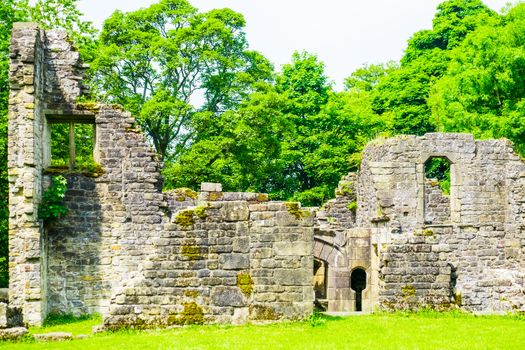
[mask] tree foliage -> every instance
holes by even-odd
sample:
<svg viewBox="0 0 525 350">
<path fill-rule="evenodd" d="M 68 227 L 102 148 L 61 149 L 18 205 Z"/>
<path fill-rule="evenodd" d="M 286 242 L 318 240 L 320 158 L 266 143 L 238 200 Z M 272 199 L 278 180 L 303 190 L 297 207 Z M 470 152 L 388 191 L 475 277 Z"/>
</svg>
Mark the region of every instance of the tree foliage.
<svg viewBox="0 0 525 350">
<path fill-rule="evenodd" d="M 162 157 L 178 156 L 195 136 L 193 121 L 217 117 L 224 112 L 238 106 L 251 90 L 254 83 L 267 80 L 271 75 L 271 64 L 257 52 L 249 51 L 243 30 L 245 23 L 243 16 L 228 9 L 214 10 L 201 14 L 185 0 L 162 0 L 148 8 L 128 13 L 117 11 L 105 22 L 100 38 L 100 45 L 93 66 L 93 82 L 103 100 L 121 104 L 138 118 L 141 125 Z"/>
</svg>

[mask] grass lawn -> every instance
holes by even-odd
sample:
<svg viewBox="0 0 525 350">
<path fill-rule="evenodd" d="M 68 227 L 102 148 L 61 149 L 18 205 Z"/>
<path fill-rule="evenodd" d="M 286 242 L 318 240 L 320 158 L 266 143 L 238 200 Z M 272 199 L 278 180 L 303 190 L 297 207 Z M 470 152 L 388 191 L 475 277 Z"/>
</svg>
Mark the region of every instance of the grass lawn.
<svg viewBox="0 0 525 350">
<path fill-rule="evenodd" d="M 430 312 L 414 314 L 380 314 L 353 316 L 343 318 L 323 317 L 311 321 L 265 325 L 223 326 L 192 326 L 168 330 L 135 331 L 129 330 L 93 335 L 86 339 L 70 341 L 49 343 L 24 342 L 18 343 L 0 343 L 0 349 L 77 349 L 84 350 L 123 349 L 127 350 L 138 349 L 521 349 L 525 349 L 525 318 L 515 316 L 476 316 L 453 313 L 440 314 Z M 33 333 L 64 331 L 88 335 L 92 325 L 100 323 L 100 319 L 96 318 L 61 325 L 29 330 Z"/>
</svg>

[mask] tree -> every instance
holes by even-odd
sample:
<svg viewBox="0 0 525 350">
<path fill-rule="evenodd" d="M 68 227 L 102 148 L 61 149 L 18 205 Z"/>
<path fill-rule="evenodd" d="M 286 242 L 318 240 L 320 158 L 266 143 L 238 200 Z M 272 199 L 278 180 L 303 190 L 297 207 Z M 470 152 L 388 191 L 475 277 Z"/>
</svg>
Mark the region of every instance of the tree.
<svg viewBox="0 0 525 350">
<path fill-rule="evenodd" d="M 525 105 L 525 4 L 518 4 L 496 23 L 492 23 L 479 27 L 468 35 L 461 45 L 451 52 L 451 61 L 444 77 L 435 84 L 429 102 L 436 121 L 442 131 L 470 132 L 479 137 L 499 138 L 504 136 L 514 141 L 519 151 L 525 152 L 525 119 L 523 114 Z"/>
<path fill-rule="evenodd" d="M 244 17 L 228 9 L 216 10 L 200 13 L 185 0 L 163 0 L 147 8 L 127 13 L 117 11 L 104 23 L 97 58 L 93 64 L 93 82 L 100 96 L 106 101 L 120 104 L 137 116 L 141 125 L 154 144 L 159 155 L 164 158 L 177 158 L 195 137 L 193 126 L 194 120 L 202 118 L 201 114 L 217 116 L 237 106 L 252 91 L 252 86 L 257 82 L 267 80 L 271 75 L 272 67 L 266 59 L 256 52 L 248 51 L 245 36 L 242 30 L 245 24 Z"/>
</svg>

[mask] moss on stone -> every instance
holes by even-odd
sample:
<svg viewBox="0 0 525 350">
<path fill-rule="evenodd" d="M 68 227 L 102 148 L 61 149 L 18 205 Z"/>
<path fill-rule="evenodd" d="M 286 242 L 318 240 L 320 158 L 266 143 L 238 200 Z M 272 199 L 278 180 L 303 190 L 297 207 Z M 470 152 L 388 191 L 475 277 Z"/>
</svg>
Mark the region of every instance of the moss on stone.
<svg viewBox="0 0 525 350">
<path fill-rule="evenodd" d="M 306 218 L 310 216 L 310 212 L 308 210 L 304 210 L 300 209 L 300 203 L 298 202 L 285 202 L 286 207 L 288 208 L 288 212 L 298 220 L 300 220 Z"/>
<path fill-rule="evenodd" d="M 197 298 L 200 294 L 199 291 L 195 290 L 189 290 L 185 291 L 185 296 L 193 298 Z"/>
<path fill-rule="evenodd" d="M 201 260 L 204 258 L 201 252 L 201 248 L 199 246 L 193 245 L 183 245 L 181 248 L 181 255 L 193 261 L 197 260 Z"/>
<path fill-rule="evenodd" d="M 250 305 L 249 310 L 250 318 L 254 320 L 260 320 L 258 321 L 269 320 L 277 320 L 281 317 L 280 316 L 273 308 L 263 305 Z"/>
<path fill-rule="evenodd" d="M 209 200 L 212 201 L 217 201 L 222 199 L 223 197 L 223 193 L 221 192 L 210 192 L 209 195 Z"/>
<path fill-rule="evenodd" d="M 240 289 L 243 294 L 248 297 L 252 294 L 254 286 L 254 282 L 249 273 L 244 272 L 242 273 L 237 274 L 237 285 Z"/>
<path fill-rule="evenodd" d="M 434 234 L 433 230 L 429 229 L 424 229 L 426 230 L 416 230 L 414 233 L 414 235 L 419 236 L 424 236 L 429 237 L 434 235 Z"/>
<path fill-rule="evenodd" d="M 210 207 L 209 203 L 206 205 L 204 205 L 196 207 L 194 211 L 195 215 L 201 219 L 205 219 L 208 216 L 207 211 Z"/>
<path fill-rule="evenodd" d="M 179 211 L 176 215 L 175 219 L 175 223 L 179 225 L 184 227 L 188 227 L 194 224 L 194 210 L 192 209 L 184 209 L 186 210 Z"/>
<path fill-rule="evenodd" d="M 169 315 L 167 320 L 168 324 L 175 325 L 181 325 L 204 324 L 204 313 L 202 308 L 197 303 L 193 302 L 187 302 L 183 304 L 183 309 L 182 313 Z"/>
<path fill-rule="evenodd" d="M 353 212 L 356 212 L 357 208 L 357 201 L 353 201 L 351 202 L 347 205 L 347 209 Z"/>
<path fill-rule="evenodd" d="M 350 196 L 354 195 L 354 186 L 353 182 L 349 181 L 347 182 L 343 182 L 337 187 L 336 192 L 336 196 Z"/>
<path fill-rule="evenodd" d="M 76 107 L 79 111 L 80 110 L 88 111 L 95 114 L 99 112 L 101 108 L 101 106 L 99 103 L 92 101 L 83 101 L 82 102 L 78 102 L 76 103 Z"/>
<path fill-rule="evenodd" d="M 402 296 L 405 298 L 414 297 L 416 294 L 416 290 L 414 286 L 409 284 L 402 286 L 401 288 Z"/>
<path fill-rule="evenodd" d="M 462 294 L 460 293 L 454 293 L 454 304 L 458 306 L 462 306 Z"/>
<path fill-rule="evenodd" d="M 185 201 L 187 198 L 196 199 L 198 198 L 198 193 L 195 191 L 189 188 L 179 188 L 172 191 L 175 193 L 175 199 L 178 201 Z"/>
<path fill-rule="evenodd" d="M 269 195 L 265 193 L 261 193 L 257 194 L 257 201 L 262 202 L 270 201 L 269 200 Z"/>
</svg>

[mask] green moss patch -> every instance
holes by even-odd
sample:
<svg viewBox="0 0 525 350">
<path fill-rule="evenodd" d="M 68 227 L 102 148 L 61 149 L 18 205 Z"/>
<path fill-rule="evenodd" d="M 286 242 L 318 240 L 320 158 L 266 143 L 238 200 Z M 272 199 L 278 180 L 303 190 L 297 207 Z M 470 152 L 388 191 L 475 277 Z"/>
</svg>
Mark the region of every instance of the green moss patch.
<svg viewBox="0 0 525 350">
<path fill-rule="evenodd" d="M 352 196 L 355 194 L 354 191 L 354 183 L 350 181 L 346 182 L 344 182 L 340 184 L 336 190 L 336 196 Z"/>
<path fill-rule="evenodd" d="M 199 194 L 195 191 L 189 188 L 179 188 L 172 191 L 175 195 L 175 200 L 180 202 L 184 201 L 188 199 L 197 199 Z"/>
<path fill-rule="evenodd" d="M 194 211 L 195 215 L 201 219 L 205 219 L 208 216 L 207 211 L 210 207 L 209 203 L 206 205 L 196 207 Z"/>
<path fill-rule="evenodd" d="M 188 227 L 194 224 L 194 210 L 192 209 L 186 209 L 177 213 L 175 219 L 175 223 L 179 225 L 184 227 Z"/>
<path fill-rule="evenodd" d="M 288 212 L 298 220 L 300 220 L 306 218 L 310 216 L 310 212 L 307 210 L 302 210 L 299 202 L 285 202 L 286 207 L 288 208 Z"/>
<path fill-rule="evenodd" d="M 173 314 L 168 317 L 167 323 L 171 325 L 200 325 L 204 323 L 204 313 L 202 308 L 197 303 L 193 302 L 187 302 L 183 304 L 183 311 L 179 314 Z"/>
<path fill-rule="evenodd" d="M 255 320 L 261 321 L 268 320 L 276 320 L 280 319 L 280 314 L 276 312 L 273 308 L 263 305 L 251 305 L 249 308 L 250 319 Z"/>
<path fill-rule="evenodd" d="M 402 296 L 405 298 L 414 297 L 416 294 L 416 290 L 414 286 L 409 284 L 407 284 L 401 288 Z"/>
<path fill-rule="evenodd" d="M 243 294 L 248 297 L 252 294 L 254 287 L 254 283 L 249 273 L 244 272 L 242 273 L 237 274 L 237 285 L 240 289 Z"/>
<path fill-rule="evenodd" d="M 185 257 L 192 261 L 205 259 L 202 253 L 201 247 L 194 245 L 183 245 L 181 248 L 181 255 Z"/>
</svg>

